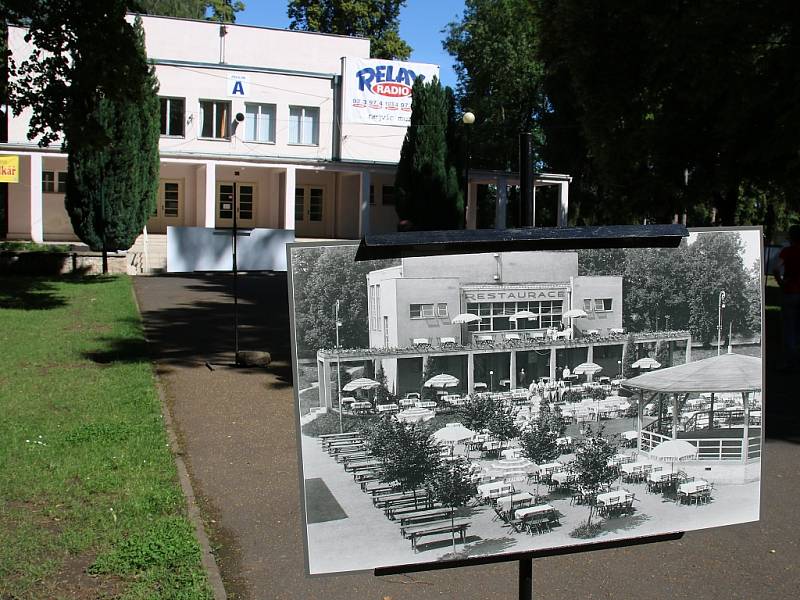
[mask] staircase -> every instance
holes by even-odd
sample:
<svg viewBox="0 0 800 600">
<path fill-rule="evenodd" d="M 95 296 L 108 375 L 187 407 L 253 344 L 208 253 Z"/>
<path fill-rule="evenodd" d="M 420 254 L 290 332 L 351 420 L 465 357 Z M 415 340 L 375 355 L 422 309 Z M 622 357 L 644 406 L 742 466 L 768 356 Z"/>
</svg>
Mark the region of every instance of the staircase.
<svg viewBox="0 0 800 600">
<path fill-rule="evenodd" d="M 155 274 L 166 272 L 167 264 L 167 238 L 166 234 L 147 234 L 147 254 L 145 254 L 145 235 L 141 234 L 136 240 L 131 248 L 127 251 L 128 259 L 128 274 L 133 275 Z"/>
</svg>

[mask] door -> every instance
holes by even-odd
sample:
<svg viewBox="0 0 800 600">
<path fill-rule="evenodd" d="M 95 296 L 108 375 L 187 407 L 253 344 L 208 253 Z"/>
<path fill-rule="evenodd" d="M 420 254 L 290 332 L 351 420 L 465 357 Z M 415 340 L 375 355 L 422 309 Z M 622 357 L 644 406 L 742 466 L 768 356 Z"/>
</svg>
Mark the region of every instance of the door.
<svg viewBox="0 0 800 600">
<path fill-rule="evenodd" d="M 223 182 L 218 184 L 216 226 L 220 228 L 233 228 L 234 206 L 237 213 L 237 227 L 248 228 L 255 227 L 255 210 L 256 188 L 255 183 Z M 236 195 L 234 199 L 234 189 Z"/>
<path fill-rule="evenodd" d="M 321 186 L 308 186 L 297 186 L 295 192 L 295 231 L 297 237 L 326 237 L 325 222 L 329 217 L 326 202 L 325 188 Z"/>
<path fill-rule="evenodd" d="M 159 191 L 155 209 L 147 223 L 148 232 L 159 233 L 165 233 L 167 226 L 179 226 L 183 225 L 183 193 L 184 185 L 182 180 L 161 180 L 159 183 Z"/>
</svg>

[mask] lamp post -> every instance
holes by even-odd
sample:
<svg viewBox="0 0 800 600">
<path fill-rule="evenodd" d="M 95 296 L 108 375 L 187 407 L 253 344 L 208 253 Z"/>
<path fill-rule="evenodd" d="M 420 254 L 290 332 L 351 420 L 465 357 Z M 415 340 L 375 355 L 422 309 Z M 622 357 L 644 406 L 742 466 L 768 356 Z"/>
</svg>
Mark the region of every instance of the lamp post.
<svg viewBox="0 0 800 600">
<path fill-rule="evenodd" d="M 341 374 L 340 365 L 340 353 L 339 330 L 342 324 L 339 318 L 339 309 L 340 303 L 337 299 L 335 306 L 336 345 L 337 353 L 337 388 L 338 392 L 339 416 L 340 433 L 343 433 L 342 406 Z"/>
<path fill-rule="evenodd" d="M 465 175 L 464 198 L 466 226 L 469 228 L 469 215 L 472 211 L 472 207 L 470 204 L 470 195 L 469 191 L 470 185 L 470 160 L 471 156 L 470 151 L 470 130 L 475 121 L 475 114 L 467 110 L 462 116 L 462 122 L 466 126 L 466 131 L 465 140 L 466 138 Z"/>
<path fill-rule="evenodd" d="M 718 326 L 717 331 L 718 335 L 718 339 L 717 356 L 720 356 L 721 352 L 721 346 L 722 324 L 722 312 L 725 307 L 726 291 L 720 291 L 718 298 Z"/>
<path fill-rule="evenodd" d="M 618 378 L 621 379 L 622 379 L 622 361 L 620 360 L 617 361 L 618 365 Z"/>
<path fill-rule="evenodd" d="M 493 379 L 494 371 L 492 370 L 491 369 L 489 373 L 490 375 L 490 393 L 493 393 Z"/>
</svg>

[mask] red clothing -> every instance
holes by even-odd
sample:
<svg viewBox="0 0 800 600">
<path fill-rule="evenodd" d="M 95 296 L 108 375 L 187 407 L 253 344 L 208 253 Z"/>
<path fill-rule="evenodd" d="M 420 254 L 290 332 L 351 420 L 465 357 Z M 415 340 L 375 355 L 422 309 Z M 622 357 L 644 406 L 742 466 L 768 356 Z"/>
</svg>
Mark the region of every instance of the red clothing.
<svg viewBox="0 0 800 600">
<path fill-rule="evenodd" d="M 800 244 L 794 244 L 784 248 L 780 251 L 779 256 L 784 268 L 784 272 L 783 277 L 784 281 L 783 290 L 785 293 L 800 294 Z"/>
</svg>

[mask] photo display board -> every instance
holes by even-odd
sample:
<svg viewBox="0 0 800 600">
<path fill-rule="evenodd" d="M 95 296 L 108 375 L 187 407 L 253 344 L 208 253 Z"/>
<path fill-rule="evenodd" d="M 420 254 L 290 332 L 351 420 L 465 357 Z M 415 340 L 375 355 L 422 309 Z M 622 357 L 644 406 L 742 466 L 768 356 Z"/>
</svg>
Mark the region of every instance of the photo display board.
<svg viewBox="0 0 800 600">
<path fill-rule="evenodd" d="M 318 574 L 460 562 L 642 538 L 758 520 L 763 428 L 761 237 L 758 228 L 721 229 L 694 230 L 677 248 L 611 248 L 426 256 L 355 262 L 356 244 L 348 242 L 299 242 L 288 246 L 289 286 L 307 570 Z"/>
</svg>

